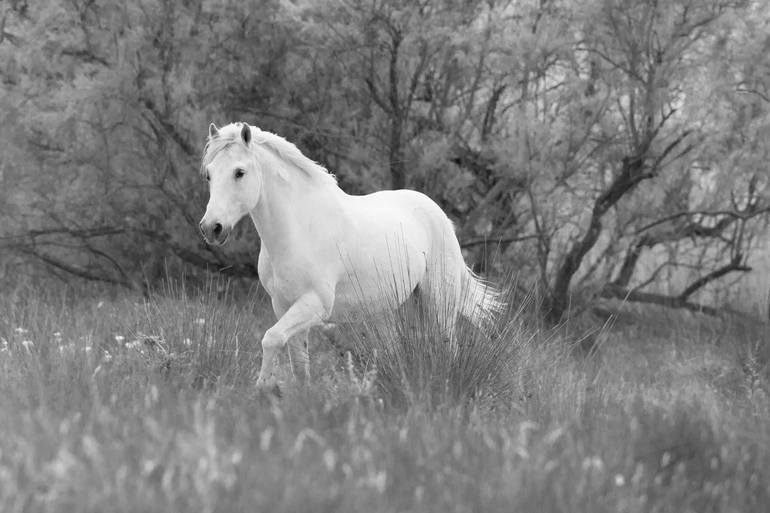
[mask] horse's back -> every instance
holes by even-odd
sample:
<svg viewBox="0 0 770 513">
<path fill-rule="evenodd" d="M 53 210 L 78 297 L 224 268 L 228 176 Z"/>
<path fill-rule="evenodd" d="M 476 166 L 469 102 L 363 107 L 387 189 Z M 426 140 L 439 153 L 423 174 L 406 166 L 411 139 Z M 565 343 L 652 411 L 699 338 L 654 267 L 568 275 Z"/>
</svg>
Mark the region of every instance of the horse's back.
<svg viewBox="0 0 770 513">
<path fill-rule="evenodd" d="M 451 223 L 437 204 L 422 193 L 409 190 L 381 191 L 362 196 L 349 196 L 346 213 L 348 230 L 344 237 L 342 260 L 345 270 L 337 285 L 337 299 L 341 307 L 360 301 L 382 304 L 405 301 L 418 285 L 424 282 L 435 250 L 435 241 L 443 235 L 436 231 L 451 230 Z"/>
<path fill-rule="evenodd" d="M 403 189 L 382 191 L 362 196 L 354 196 L 355 217 L 364 232 L 372 236 L 385 234 L 389 244 L 397 249 L 402 243 L 405 248 L 421 252 L 425 257 L 432 258 L 440 247 L 444 251 L 449 250 L 459 255 L 459 247 L 452 223 L 438 204 L 424 194 L 417 191 Z"/>
<path fill-rule="evenodd" d="M 381 216 L 382 224 L 401 229 L 404 223 L 412 227 L 419 227 L 432 232 L 439 231 L 443 233 L 447 228 L 453 230 L 451 222 L 438 204 L 424 194 L 413 190 L 402 189 L 381 191 L 362 196 L 354 196 L 356 205 L 359 210 L 369 212 L 376 216 Z M 426 233 L 428 237 L 435 233 Z"/>
</svg>

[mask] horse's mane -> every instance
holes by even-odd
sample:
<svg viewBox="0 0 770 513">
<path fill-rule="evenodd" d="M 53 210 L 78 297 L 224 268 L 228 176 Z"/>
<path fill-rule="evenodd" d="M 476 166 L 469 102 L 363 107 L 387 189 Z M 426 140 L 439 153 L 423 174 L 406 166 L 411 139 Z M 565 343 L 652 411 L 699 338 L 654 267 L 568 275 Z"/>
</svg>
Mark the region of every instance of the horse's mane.
<svg viewBox="0 0 770 513">
<path fill-rule="evenodd" d="M 260 129 L 250 125 L 252 137 L 248 148 L 253 152 L 252 146 L 256 145 L 268 149 L 280 159 L 301 171 L 309 178 L 336 185 L 336 177 L 325 168 L 306 156 L 292 143 L 280 136 Z M 241 130 L 244 123 L 236 122 L 218 129 L 218 134 L 213 137 L 209 137 L 204 148 L 201 168 L 201 172 L 205 173 L 205 168 L 219 152 L 237 144 L 243 144 L 241 137 Z"/>
</svg>

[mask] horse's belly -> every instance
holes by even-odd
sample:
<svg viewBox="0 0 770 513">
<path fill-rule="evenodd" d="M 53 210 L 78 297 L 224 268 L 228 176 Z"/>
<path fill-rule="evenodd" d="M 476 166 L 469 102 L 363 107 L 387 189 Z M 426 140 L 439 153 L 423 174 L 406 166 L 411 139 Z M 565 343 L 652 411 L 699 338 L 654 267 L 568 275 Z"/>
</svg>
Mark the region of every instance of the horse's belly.
<svg viewBox="0 0 770 513">
<path fill-rule="evenodd" d="M 341 323 L 358 322 L 369 320 L 378 316 L 384 312 L 395 309 L 406 301 L 412 293 L 391 293 L 387 292 L 372 294 L 362 293 L 358 291 L 353 292 L 347 291 L 344 288 L 335 294 L 335 300 L 330 319 L 331 322 Z"/>
<path fill-rule="evenodd" d="M 351 229 L 345 235 L 345 239 L 335 246 L 339 252 L 342 269 L 335 288 L 335 303 L 332 316 L 339 322 L 377 313 L 400 306 L 411 296 L 418 284 L 422 282 L 426 273 L 428 256 L 431 250 L 431 238 L 430 227 L 425 221 L 421 206 L 406 208 L 390 202 L 375 209 L 361 199 L 361 207 L 365 204 L 368 208 L 357 209 Z M 393 195 L 381 193 L 372 196 L 387 198 Z"/>
<path fill-rule="evenodd" d="M 355 266 L 349 260 L 349 266 L 338 281 L 335 288 L 335 301 L 332 313 L 333 321 L 340 322 L 363 320 L 372 315 L 396 308 L 405 302 L 412 294 L 425 275 L 425 259 L 422 253 L 412 253 L 410 258 L 401 259 L 397 262 L 393 262 L 384 255 L 370 255 L 371 259 L 362 259 L 358 261 L 359 265 Z"/>
</svg>

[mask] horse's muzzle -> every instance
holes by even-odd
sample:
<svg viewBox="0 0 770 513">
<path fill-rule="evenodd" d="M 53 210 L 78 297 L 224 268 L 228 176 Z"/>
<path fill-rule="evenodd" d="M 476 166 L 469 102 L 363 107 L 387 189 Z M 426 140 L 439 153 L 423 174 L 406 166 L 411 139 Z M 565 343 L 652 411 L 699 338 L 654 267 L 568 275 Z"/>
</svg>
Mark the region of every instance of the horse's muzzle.
<svg viewBox="0 0 770 513">
<path fill-rule="evenodd" d="M 223 245 L 228 239 L 231 229 L 229 226 L 225 226 L 221 223 L 217 222 L 211 222 L 201 221 L 199 227 L 202 235 L 206 242 L 211 245 Z"/>
</svg>

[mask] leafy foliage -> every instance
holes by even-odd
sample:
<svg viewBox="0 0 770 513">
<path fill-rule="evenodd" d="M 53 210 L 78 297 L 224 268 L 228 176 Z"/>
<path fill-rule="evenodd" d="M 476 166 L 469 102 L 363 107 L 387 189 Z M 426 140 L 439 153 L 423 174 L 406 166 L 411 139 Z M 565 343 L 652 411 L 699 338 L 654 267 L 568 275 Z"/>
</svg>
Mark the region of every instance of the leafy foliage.
<svg viewBox="0 0 770 513">
<path fill-rule="evenodd" d="M 283 135 L 335 173 L 348 193 L 363 193 L 389 186 L 419 188 L 436 199 L 455 221 L 468 258 L 480 272 L 514 268 L 537 281 L 552 319 L 563 317 L 577 288 L 604 296 L 698 309 L 717 298 L 715 285 L 751 269 L 768 216 L 766 143 L 769 130 L 766 1 L 738 1 L 472 1 L 383 2 L 254 0 L 243 2 L 144 0 L 130 3 L 51 0 L 47 2 L 9 2 L 2 7 L 0 50 L 4 126 L 0 127 L 1 267 L 5 282 L 40 273 L 112 282 L 132 288 L 151 288 L 161 275 L 207 269 L 241 277 L 255 278 L 257 237 L 244 225 L 225 251 L 204 246 L 196 234 L 207 191 L 195 172 L 208 123 L 242 119 Z"/>
</svg>

